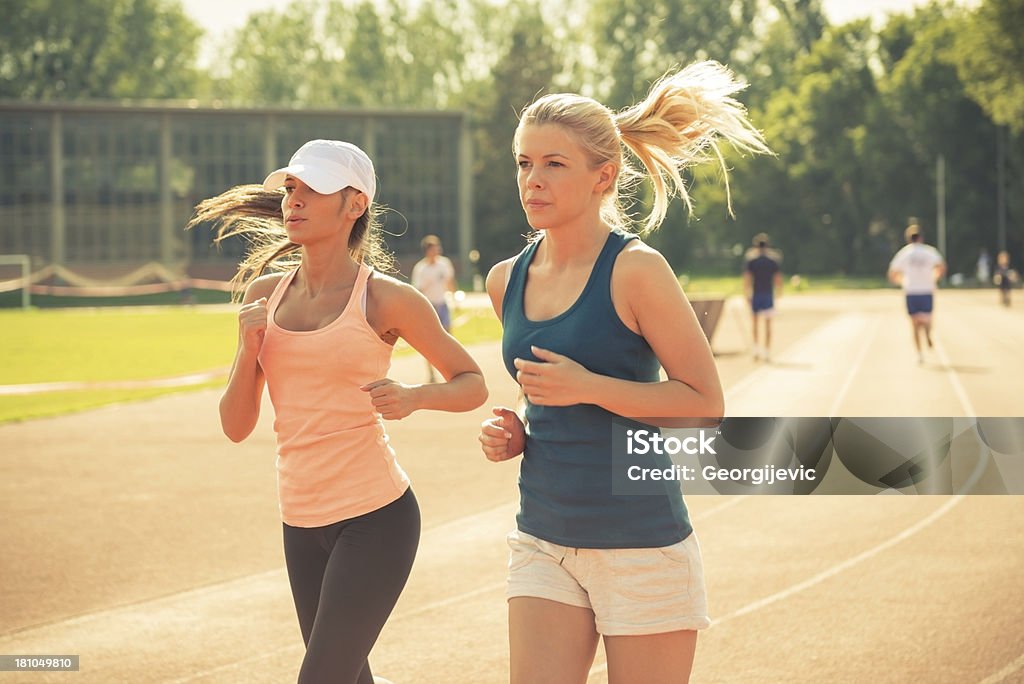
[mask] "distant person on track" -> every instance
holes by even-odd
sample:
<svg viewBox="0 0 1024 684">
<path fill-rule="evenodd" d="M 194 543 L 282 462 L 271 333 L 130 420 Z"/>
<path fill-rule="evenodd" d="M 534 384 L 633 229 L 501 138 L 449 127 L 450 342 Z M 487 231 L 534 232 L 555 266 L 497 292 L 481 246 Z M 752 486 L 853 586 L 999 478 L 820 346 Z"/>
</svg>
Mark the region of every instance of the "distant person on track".
<svg viewBox="0 0 1024 684">
<path fill-rule="evenodd" d="M 897 252 L 889 264 L 888 277 L 893 284 L 900 285 L 905 295 L 906 305 L 912 326 L 914 343 L 919 363 L 924 363 L 924 355 L 920 337 L 923 335 L 929 348 L 933 346 L 931 334 L 933 321 L 934 295 L 937 283 L 945 273 L 946 267 L 945 261 L 937 249 L 924 243 L 921 227 L 915 223 L 911 223 L 904 232 L 907 244 Z"/>
<path fill-rule="evenodd" d="M 1001 303 L 1008 308 L 1011 304 L 1011 289 L 1015 287 L 1019 280 L 1019 275 L 1014 269 L 1010 268 L 1010 260 L 1009 253 L 1005 250 L 1001 250 L 997 256 L 997 265 L 996 270 L 993 276 L 993 281 L 999 290 Z"/>
<path fill-rule="evenodd" d="M 447 300 L 448 294 L 455 292 L 455 271 L 451 260 L 444 256 L 441 240 L 435 235 L 428 235 L 420 242 L 424 256 L 414 265 L 411 276 L 412 285 L 424 294 L 434 308 L 445 331 L 452 332 L 452 319 Z M 427 362 L 428 382 L 435 382 L 435 377 L 433 366 Z"/>
<path fill-rule="evenodd" d="M 980 287 L 987 287 L 990 281 L 991 263 L 990 257 L 986 248 L 982 248 L 979 255 L 976 267 L 976 276 Z"/>
<path fill-rule="evenodd" d="M 755 360 L 762 359 L 769 362 L 771 358 L 772 319 L 774 315 L 774 301 L 777 292 L 781 292 L 783 281 L 780 266 L 781 257 L 776 250 L 769 250 L 769 239 L 767 234 L 759 233 L 753 237 L 753 249 L 748 251 L 743 275 L 744 291 L 751 307 L 754 348 L 753 353 Z M 763 344 L 759 343 L 759 324 L 762 320 L 764 329 Z"/>
<path fill-rule="evenodd" d="M 649 231 L 660 226 L 673 193 L 687 199 L 680 168 L 716 156 L 716 140 L 724 139 L 745 152 L 768 151 L 733 95 L 742 88 L 722 65 L 705 61 L 660 79 L 643 102 L 617 114 L 590 98 L 569 94 L 546 95 L 524 109 L 514 139 L 520 199 L 529 225 L 539 233 L 520 254 L 491 268 L 486 288 L 503 327 L 503 360 L 525 396 L 525 414 L 499 406 L 481 428 L 480 440 L 487 459 L 500 462 L 521 455 L 517 528 L 508 538 L 511 551 L 507 592 L 512 684 L 584 684 L 603 636 L 610 684 L 665 684 L 689 680 L 699 630 L 709 626 L 700 548 L 678 485 L 651 495 L 613 495 L 612 424 L 645 424 L 625 417 L 663 416 L 714 424 L 723 414 L 723 393 L 710 347 L 672 269 L 662 255 L 625 230 L 632 224 L 618 199 L 637 178 L 650 178 L 655 188 L 653 209 L 644 226 Z M 643 174 L 630 166 L 625 155 L 634 154 L 643 163 Z"/>
<path fill-rule="evenodd" d="M 224 432 L 233 442 L 244 440 L 256 427 L 265 383 L 276 415 L 278 487 L 287 570 L 306 652 L 298 676 L 299 684 L 365 684 L 388 681 L 373 677 L 367 657 L 408 579 L 420 537 L 420 512 L 408 479 L 389 444 L 383 420 L 399 420 L 418 410 L 470 411 L 485 402 L 486 390 L 480 369 L 466 351 L 442 328 L 430 303 L 414 287 L 382 274 L 389 260 L 380 243 L 373 163 L 361 149 L 345 141 L 314 140 L 300 147 L 287 166 L 271 173 L 261 185 L 239 186 L 200 204 L 190 225 L 219 220 L 218 241 L 233 236 L 249 237 L 251 246 L 234 280 L 245 291 L 239 315 L 238 350 L 219 409 Z M 394 342 L 403 337 L 442 373 L 446 383 L 408 386 L 387 378 Z"/>
</svg>

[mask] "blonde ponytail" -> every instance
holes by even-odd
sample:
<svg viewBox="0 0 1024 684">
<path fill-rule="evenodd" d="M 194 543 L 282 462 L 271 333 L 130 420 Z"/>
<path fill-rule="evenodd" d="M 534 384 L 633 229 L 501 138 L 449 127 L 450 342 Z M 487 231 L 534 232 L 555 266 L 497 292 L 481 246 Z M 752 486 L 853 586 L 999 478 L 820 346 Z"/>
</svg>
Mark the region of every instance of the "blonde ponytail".
<svg viewBox="0 0 1024 684">
<path fill-rule="evenodd" d="M 513 146 L 518 147 L 520 133 L 527 125 L 558 124 L 575 136 L 593 168 L 612 161 L 618 171 L 616 182 L 610 187 L 602 201 L 601 218 L 614 228 L 627 229 L 634 223 L 624 210 L 621 198 L 631 196 L 638 181 L 650 178 L 654 187 L 654 200 L 651 212 L 643 222 L 643 234 L 655 230 L 664 220 L 670 199 L 678 194 L 691 212 L 693 208 L 680 172 L 683 168 L 717 158 L 725 177 L 728 207 L 731 215 L 731 198 L 724 159 L 718 146 L 718 140 L 725 140 L 742 152 L 770 153 L 761 134 L 747 119 L 745 108 L 731 96 L 744 88 L 727 68 L 716 62 L 706 61 L 690 65 L 678 72 L 667 74 L 654 84 L 645 100 L 616 114 L 593 99 L 574 94 L 553 94 L 542 97 L 522 111 Z M 625 148 L 641 161 L 644 174 L 633 168 L 623 153 Z"/>
<path fill-rule="evenodd" d="M 752 153 L 770 153 L 761 133 L 747 119 L 745 107 L 732 97 L 746 86 L 737 81 L 730 70 L 713 60 L 691 64 L 679 72 L 666 74 L 654 84 L 645 100 L 616 114 L 615 119 L 623 143 L 641 162 L 654 186 L 654 200 L 652 210 L 644 223 L 644 233 L 657 229 L 665 217 L 669 201 L 675 195 L 680 196 L 692 213 L 692 203 L 679 171 L 684 167 L 716 159 L 721 167 L 726 188 L 727 206 L 732 214 L 727 168 L 717 141 L 724 140 L 740 151 Z"/>
</svg>

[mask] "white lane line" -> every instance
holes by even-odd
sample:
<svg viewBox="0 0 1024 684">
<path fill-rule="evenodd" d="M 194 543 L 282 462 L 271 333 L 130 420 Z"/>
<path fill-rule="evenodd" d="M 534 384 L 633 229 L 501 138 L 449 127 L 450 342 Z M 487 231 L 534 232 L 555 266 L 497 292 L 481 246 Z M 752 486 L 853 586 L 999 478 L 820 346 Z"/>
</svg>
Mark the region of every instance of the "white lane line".
<svg viewBox="0 0 1024 684">
<path fill-rule="evenodd" d="M 501 581 L 458 594 L 423 605 L 411 610 L 397 613 L 389 619 L 389 623 L 404 621 L 482 595 L 505 588 L 507 582 Z M 290 651 L 301 652 L 301 645 L 291 643 L 252 657 L 227 663 L 217 667 L 193 673 L 190 676 L 172 681 L 171 684 L 185 684 L 220 673 L 237 669 L 241 667 L 248 668 L 260 661 L 272 658 Z M 703 521 L 746 500 L 751 495 L 740 495 L 723 502 L 693 517 L 692 522 Z M 458 521 L 452 521 L 445 524 L 452 524 Z"/>
<path fill-rule="evenodd" d="M 853 557 L 834 565 L 826 570 L 788 588 L 748 604 L 722 617 L 713 620 L 712 625 L 716 626 L 751 613 L 800 593 L 888 549 L 915 534 L 945 515 L 963 499 L 965 495 L 957 495 L 948 501 L 923 519 L 887 540 Z M 593 666 L 587 678 L 606 671 L 607 663 Z"/>
<path fill-rule="evenodd" d="M 999 671 L 982 680 L 979 684 L 996 684 L 1005 680 L 1019 671 L 1024 668 L 1024 655 L 1022 655 Z"/>
<path fill-rule="evenodd" d="M 404 620 L 424 614 L 440 608 L 459 603 L 464 600 L 476 597 L 496 590 L 505 588 L 507 582 L 503 581 L 489 584 L 482 587 L 423 605 L 415 609 L 400 613 L 389 620 L 389 622 Z"/>
<path fill-rule="evenodd" d="M 162 378 L 150 379 L 95 381 L 69 381 L 0 385 L 0 396 L 13 396 L 68 391 L 137 389 L 183 387 L 206 383 L 226 377 L 230 370 L 230 366 L 204 372 Z"/>
<path fill-rule="evenodd" d="M 833 328 L 842 329 L 846 327 L 846 319 L 855 319 L 859 318 L 855 313 L 835 315 L 788 346 L 779 359 L 793 359 L 800 363 L 823 347 L 820 340 L 834 338 Z M 765 377 L 773 373 L 777 368 L 770 364 L 766 364 L 759 367 L 725 390 L 726 406 L 733 399 L 737 398 L 751 386 L 755 384 Z"/>
<path fill-rule="evenodd" d="M 863 332 L 870 322 L 879 320 L 877 315 L 852 312 L 836 315 L 789 346 L 776 362 L 762 366 L 733 385 L 725 393 L 726 414 L 730 416 L 749 416 L 780 415 L 813 415 L 835 400 L 834 388 L 839 387 L 847 377 L 847 364 L 838 360 L 852 359 L 863 353 L 861 341 Z"/>
<path fill-rule="evenodd" d="M 226 663 L 220 666 L 197 672 L 183 678 L 174 680 L 169 684 L 184 684 L 225 672 L 242 668 L 249 670 L 258 662 L 276 657 L 292 651 L 299 655 L 302 651 L 302 645 L 296 641 L 251 657 Z M 388 624 L 403 621 L 451 605 L 459 603 L 464 600 L 505 588 L 507 584 L 503 581 L 483 586 L 474 590 L 429 603 L 412 610 L 396 614 L 389 618 Z"/>
<path fill-rule="evenodd" d="M 268 582 L 273 586 L 282 584 L 287 585 L 286 570 L 283 567 L 234 578 L 195 588 L 86 613 L 56 621 L 40 623 L 23 627 L 10 632 L 0 633 L 0 642 L 6 639 L 23 637 L 26 633 L 57 628 L 77 627 L 124 615 L 150 610 L 158 611 L 182 603 L 200 602 L 223 593 L 234 594 L 247 592 L 256 593 L 266 591 Z M 504 509 L 512 510 L 512 504 L 499 504 L 490 508 L 449 520 L 423 530 L 422 535 L 439 535 L 446 539 L 459 541 L 459 535 L 473 534 L 473 526 L 480 526 L 488 517 L 501 515 Z"/>
<path fill-rule="evenodd" d="M 923 519 L 887 540 L 865 551 L 786 589 L 746 605 L 713 621 L 715 625 L 722 624 L 736 618 L 744 616 L 797 594 L 871 558 L 905 540 L 927 527 L 946 514 L 962 501 L 965 495 L 956 495 Z"/>
<path fill-rule="evenodd" d="M 227 591 L 233 593 L 244 590 L 248 585 L 262 591 L 262 584 L 267 581 L 278 583 L 286 577 L 284 567 L 222 581 L 199 588 L 182 591 L 164 596 L 87 613 L 61 620 L 28 626 L 14 631 L 0 634 L 0 639 L 19 637 L 36 630 L 82 626 L 126 613 L 141 610 L 155 610 L 183 602 L 201 601 L 213 595 Z M 467 524 L 473 524 L 484 518 L 501 513 L 503 509 L 509 508 L 509 504 L 501 504 L 484 510 L 447 521 L 424 531 L 424 535 L 428 534 L 448 537 L 460 531 L 465 531 Z M 488 585 L 430 603 L 409 614 L 415 614 L 446 606 L 504 586 L 504 582 Z M 742 495 L 723 502 L 693 517 L 692 522 L 702 521 L 738 504 L 750 495 Z M 396 615 L 393 619 L 409 617 L 404 615 Z"/>
<path fill-rule="evenodd" d="M 870 346 L 876 336 L 881 323 L 881 319 L 876 319 L 874 326 L 872 326 L 870 334 L 867 339 L 863 344 L 859 353 L 855 361 L 851 366 L 846 378 L 838 393 L 827 415 L 830 417 L 840 416 L 839 408 L 846 395 L 849 390 L 867 355 Z"/>
<path fill-rule="evenodd" d="M 185 606 L 223 599 L 227 595 L 247 594 L 251 596 L 271 596 L 287 583 L 285 569 L 279 568 L 147 600 L 97 611 L 53 622 L 35 625 L 1 635 L 0 641 L 30 637 L 33 632 L 81 628 L 102 629 L 103 622 L 138 623 L 156 620 L 159 615 L 169 618 Z M 489 518 L 503 516 L 505 509 L 511 510 L 511 504 L 501 504 L 485 510 L 451 520 L 424 531 L 432 536 L 459 537 L 473 534 L 472 528 L 484 526 Z M 404 621 L 503 589 L 505 581 L 492 583 L 422 605 L 407 611 L 398 611 L 390 621 Z M 290 650 L 301 651 L 301 644 L 289 644 L 256 657 L 230 663 L 208 670 L 193 673 L 188 677 L 174 681 L 184 683 L 266 659 Z M 739 504 L 750 496 L 744 495 L 730 498 L 693 517 L 694 523 L 708 519 Z"/>
<path fill-rule="evenodd" d="M 934 341 L 935 349 L 943 366 L 947 372 L 947 375 L 954 390 L 965 412 L 965 417 L 974 417 L 977 415 L 962 384 L 945 351 L 937 336 Z"/>
<path fill-rule="evenodd" d="M 61 620 L 27 626 L 13 631 L 0 634 L 0 641 L 24 637 L 29 633 L 57 628 L 64 629 L 83 626 L 109 619 L 118 619 L 126 615 L 172 610 L 180 603 L 202 602 L 227 590 L 233 593 L 249 591 L 255 593 L 264 590 L 268 582 L 275 585 L 286 580 L 283 567 L 219 582 L 198 588 L 174 593 L 156 598 L 143 600 L 83 614 Z"/>
</svg>

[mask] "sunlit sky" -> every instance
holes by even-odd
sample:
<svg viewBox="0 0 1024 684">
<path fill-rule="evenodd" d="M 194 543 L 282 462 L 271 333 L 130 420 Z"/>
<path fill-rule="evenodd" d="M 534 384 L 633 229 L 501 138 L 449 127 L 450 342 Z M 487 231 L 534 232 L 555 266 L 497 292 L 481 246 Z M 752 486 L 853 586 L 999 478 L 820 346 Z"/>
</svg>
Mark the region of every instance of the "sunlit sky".
<svg viewBox="0 0 1024 684">
<path fill-rule="evenodd" d="M 214 47 L 228 31 L 241 27 L 251 12 L 277 7 L 287 7 L 289 0 L 182 0 L 185 10 L 207 31 L 202 51 L 202 61 L 207 62 L 213 53 Z M 926 4 L 928 0 L 824 0 L 825 11 L 831 22 L 839 24 L 854 19 L 868 16 L 879 19 L 890 13 L 911 11 L 914 6 Z M 972 5 L 977 4 L 977 0 L 960 0 L 963 4 Z"/>
</svg>

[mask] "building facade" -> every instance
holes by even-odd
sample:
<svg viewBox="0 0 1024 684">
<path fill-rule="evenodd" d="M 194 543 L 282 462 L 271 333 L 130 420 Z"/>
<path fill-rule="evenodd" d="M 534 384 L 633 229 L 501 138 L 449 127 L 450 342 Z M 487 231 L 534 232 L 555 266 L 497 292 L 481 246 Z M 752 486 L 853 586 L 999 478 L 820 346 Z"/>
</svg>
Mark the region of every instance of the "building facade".
<svg viewBox="0 0 1024 684">
<path fill-rule="evenodd" d="M 0 254 L 28 254 L 35 270 L 51 264 L 85 272 L 121 272 L 153 261 L 175 271 L 215 277 L 230 275 L 245 245 L 238 242 L 213 247 L 210 227 L 183 231 L 197 203 L 235 185 L 260 182 L 269 171 L 282 166 L 300 145 L 313 138 L 345 139 L 361 146 L 375 162 L 378 179 L 378 201 L 391 209 L 385 215 L 386 245 L 404 261 L 416 255 L 421 237 L 431 232 L 442 237 L 449 253 L 465 269 L 473 246 L 470 141 L 466 117 L 462 112 L 362 110 L 222 109 L 160 104 L 36 103 L 0 101 Z"/>
</svg>

